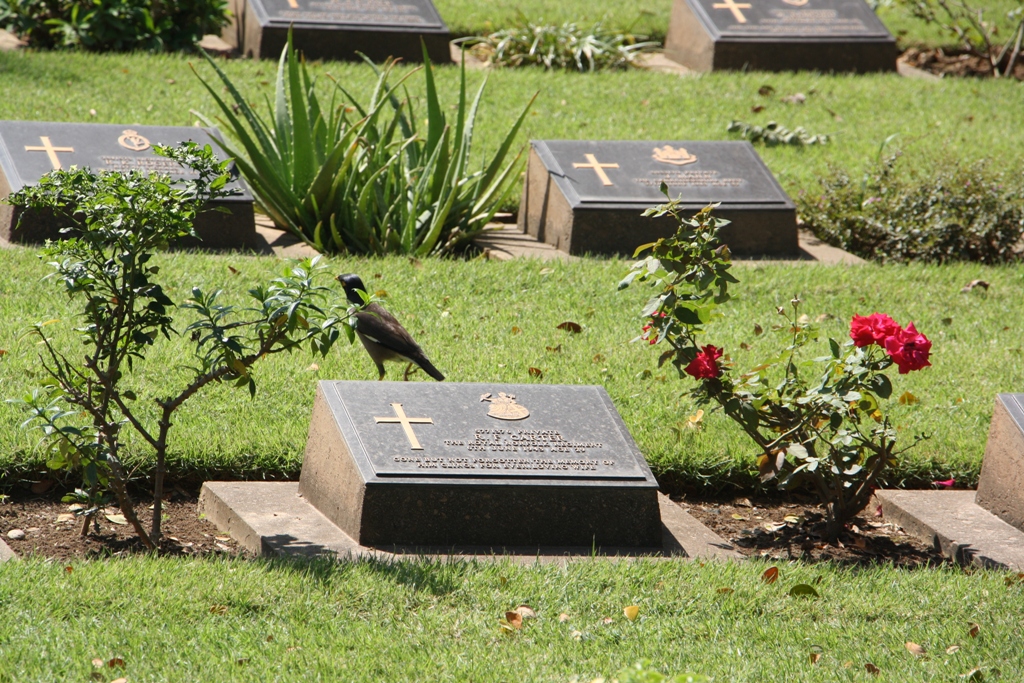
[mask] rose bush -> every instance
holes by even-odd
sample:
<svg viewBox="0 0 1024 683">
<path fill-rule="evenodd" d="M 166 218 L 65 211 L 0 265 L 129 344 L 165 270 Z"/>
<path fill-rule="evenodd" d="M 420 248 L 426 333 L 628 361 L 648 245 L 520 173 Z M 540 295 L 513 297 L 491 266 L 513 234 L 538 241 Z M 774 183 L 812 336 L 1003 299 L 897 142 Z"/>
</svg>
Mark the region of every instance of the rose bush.
<svg viewBox="0 0 1024 683">
<path fill-rule="evenodd" d="M 672 361 L 681 376 L 698 381 L 691 393 L 698 405 L 715 404 L 747 433 L 757 446 L 756 466 L 762 482 L 774 480 L 780 488 L 807 487 L 816 493 L 825 513 L 824 537 L 835 542 L 847 522 L 866 507 L 875 488 L 883 481 L 885 470 L 903 452 L 925 437 L 917 436 L 909 446 L 897 451 L 897 434 L 884 410 L 894 388 L 885 372 L 895 364 L 901 375 L 929 366 L 931 342 L 910 323 L 904 328 L 884 313 L 852 317 L 848 342 L 828 339 L 829 355 L 812 359 L 804 358 L 805 347 L 820 340 L 818 330 L 807 315 L 801 315 L 799 298 L 775 309 L 785 322 L 775 327 L 786 338 L 782 350 L 745 373 L 736 373 L 722 347 L 698 343 L 719 313 L 715 310 L 730 299 L 729 286 L 738 282 L 731 274 L 728 249 L 718 242 L 718 229 L 728 223 L 713 216 L 711 205 L 689 219 L 682 217 L 678 199 L 646 211 L 645 216 L 674 216 L 680 225 L 675 235 L 638 248 L 636 255 L 647 252 L 647 256 L 635 263 L 619 288 L 646 281 L 658 291 L 642 310 L 646 323 L 638 338 L 667 348 L 659 356 L 659 365 Z"/>
</svg>

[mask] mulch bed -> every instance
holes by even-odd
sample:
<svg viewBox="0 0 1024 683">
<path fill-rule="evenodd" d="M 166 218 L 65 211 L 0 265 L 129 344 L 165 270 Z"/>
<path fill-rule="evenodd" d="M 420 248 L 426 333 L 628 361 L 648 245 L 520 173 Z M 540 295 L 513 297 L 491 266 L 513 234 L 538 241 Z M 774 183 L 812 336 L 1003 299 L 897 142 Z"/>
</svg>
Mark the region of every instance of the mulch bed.
<svg viewBox="0 0 1024 683">
<path fill-rule="evenodd" d="M 807 562 L 832 562 L 845 565 L 865 565 L 883 563 L 905 568 L 931 567 L 949 563 L 937 550 L 908 535 L 897 525 L 885 519 L 880 508 L 870 508 L 848 525 L 836 545 L 827 544 L 822 537 L 824 518 L 820 507 L 810 502 L 739 497 L 716 500 L 684 500 L 679 503 L 690 514 L 734 545 L 744 555 L 779 560 L 799 560 Z"/>
<path fill-rule="evenodd" d="M 786 499 L 737 497 L 714 499 L 685 498 L 679 503 L 685 510 L 734 545 L 745 555 L 780 560 L 796 559 L 807 562 L 831 562 L 848 565 L 887 563 L 906 568 L 937 566 L 949 562 L 934 549 L 905 534 L 898 526 L 885 520 L 880 510 L 869 509 L 852 523 L 836 545 L 826 544 L 819 534 L 824 523 L 821 511 L 814 503 L 796 496 Z M 60 561 L 130 555 L 147 552 L 131 526 L 121 522 L 118 509 L 110 508 L 96 515 L 99 531 L 91 523 L 87 535 L 81 536 L 82 518 L 75 516 L 71 505 L 61 502 L 61 492 L 53 490 L 35 494 L 26 489 L 15 489 L 0 507 L 0 535 L 19 556 L 34 556 Z M 161 554 L 183 556 L 238 555 L 245 551 L 208 521 L 197 516 L 197 496 L 178 487 L 164 505 L 164 536 L 160 548 Z M 136 511 L 148 530 L 152 515 L 149 501 L 139 498 Z M 10 539 L 11 530 L 24 531 L 24 539 Z"/>
<path fill-rule="evenodd" d="M 133 527 L 121 521 L 120 510 L 112 507 L 94 515 L 100 530 L 90 523 L 88 535 L 81 536 L 83 518 L 74 515 L 71 504 L 61 502 L 60 492 L 49 492 L 40 495 L 13 491 L 5 503 L 0 504 L 0 531 L 5 542 L 20 556 L 34 556 L 60 561 L 73 559 L 120 556 L 147 552 L 146 548 L 135 534 Z M 242 551 L 236 543 L 207 520 L 198 518 L 196 496 L 183 492 L 175 492 L 164 503 L 163 539 L 160 544 L 160 554 L 184 556 L 204 556 L 218 554 L 236 555 Z M 136 512 L 148 531 L 152 519 L 151 500 L 136 499 Z M 24 539 L 17 540 L 10 538 L 10 532 L 17 529 L 25 533 Z"/>
<path fill-rule="evenodd" d="M 903 52 L 901 59 L 909 65 L 941 76 L 962 77 L 992 77 L 992 68 L 989 60 L 962 50 L 942 49 L 927 49 L 909 48 Z M 1024 55 L 1020 55 L 1016 60 L 1012 76 L 1019 80 L 1024 80 Z M 1004 74 L 1008 56 L 1000 68 L 1000 75 Z"/>
</svg>

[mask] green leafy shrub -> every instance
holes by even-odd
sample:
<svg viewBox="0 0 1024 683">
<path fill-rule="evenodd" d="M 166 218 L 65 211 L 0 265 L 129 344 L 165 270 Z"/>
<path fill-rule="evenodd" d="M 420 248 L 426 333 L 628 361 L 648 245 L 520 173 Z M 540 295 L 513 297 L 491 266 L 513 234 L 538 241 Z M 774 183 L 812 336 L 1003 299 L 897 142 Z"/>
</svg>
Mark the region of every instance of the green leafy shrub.
<svg viewBox="0 0 1024 683">
<path fill-rule="evenodd" d="M 742 121 L 732 120 L 727 128 L 727 132 L 734 132 L 753 143 L 762 143 L 766 146 L 788 145 L 795 146 L 802 146 L 818 144 L 827 144 L 830 140 L 830 136 L 823 134 L 810 135 L 802 126 L 791 130 L 774 121 L 770 121 L 763 126 L 747 123 Z"/>
<path fill-rule="evenodd" d="M 645 40 L 646 36 L 633 35 L 629 30 L 622 31 L 607 28 L 600 22 L 588 29 L 582 29 L 574 23 L 566 22 L 559 26 L 531 22 L 522 17 L 518 25 L 485 36 L 463 39 L 475 57 L 494 66 L 509 67 L 538 66 L 547 69 L 573 70 L 583 72 L 603 70 L 623 69 L 636 65 L 638 56 L 659 47 L 658 43 Z"/>
<path fill-rule="evenodd" d="M 884 262 L 905 262 L 913 260 L 932 262 L 972 261 L 989 264 L 1019 261 L 1024 235 L 1024 176 L 1009 177 L 991 171 L 986 162 L 963 164 L 956 161 L 939 165 L 939 170 L 927 173 L 906 172 L 898 164 L 899 154 L 884 159 L 858 182 L 841 169 L 835 169 L 820 181 L 824 193 L 817 197 L 798 196 L 798 210 L 804 223 L 823 241 L 868 259 Z"/>
<path fill-rule="evenodd" d="M 279 228 L 287 230 L 321 252 L 373 254 L 398 253 L 419 255 L 452 253 L 481 233 L 511 189 L 522 152 L 506 165 L 505 159 L 533 100 L 528 103 L 489 161 L 474 171 L 470 159 L 476 119 L 486 80 L 470 102 L 467 98 L 464 67 L 453 126 L 446 118 L 424 47 L 424 67 L 411 71 L 393 85 L 389 83 L 395 65 L 392 61 L 377 69 L 378 81 L 369 102 L 363 104 L 337 83 L 331 103 L 321 102 L 309 73 L 289 38 L 280 58 L 273 109 L 263 119 L 212 59 L 208 60 L 230 95 L 230 102 L 207 81 L 199 77 L 221 109 L 218 122 L 228 137 L 217 141 L 236 161 L 260 206 Z M 422 130 L 409 93 L 399 98 L 399 87 L 416 73 L 424 75 L 426 90 L 426 124 Z"/>
<path fill-rule="evenodd" d="M 718 240 L 718 229 L 728 222 L 714 218 L 709 206 L 690 219 L 682 218 L 679 199 L 645 211 L 649 217 L 673 216 L 680 224 L 675 235 L 636 249 L 649 254 L 633 266 L 619 288 L 628 287 L 633 281 L 650 283 L 657 291 L 640 313 L 646 323 L 636 340 L 663 349 L 658 365 L 671 361 L 682 379 L 688 376 L 698 382 L 691 395 L 698 405 L 715 404 L 751 438 L 757 448 L 756 465 L 762 481 L 775 480 L 781 489 L 804 486 L 816 494 L 825 512 L 824 535 L 835 542 L 847 522 L 867 506 L 875 488 L 903 450 L 896 450 L 897 431 L 883 411 L 894 389 L 885 371 L 897 364 L 901 375 L 928 366 L 931 342 L 910 324 L 905 329 L 886 315 L 853 316 L 849 341 L 828 340 L 828 353 L 806 359 L 807 347 L 820 340 L 816 326 L 799 311 L 799 298 L 776 308 L 781 320 L 776 329 L 784 339 L 782 350 L 745 373 L 735 373 L 723 349 L 698 341 L 708 335 L 711 322 L 722 315 L 716 309 L 730 300 L 729 286 L 738 282 L 730 272 L 728 251 Z"/>
<path fill-rule="evenodd" d="M 193 233 L 194 217 L 208 201 L 225 195 L 227 162 L 217 163 L 210 148 L 188 143 L 179 148 L 157 147 L 158 152 L 197 172 L 197 178 L 172 185 L 169 176 L 138 172 L 94 174 L 90 169 L 50 172 L 38 183 L 8 197 L 12 205 L 56 211 L 74 222 L 74 237 L 47 243 L 42 255 L 54 270 L 52 277 L 81 308 L 76 341 L 62 349 L 45 331 L 50 322 L 35 325 L 31 331 L 39 337 L 44 384 L 20 401 L 30 415 L 25 424 L 41 428 L 50 468 L 80 473 L 84 486 L 71 497 L 86 504 L 82 535 L 111 490 L 126 519 L 146 546 L 154 549 L 160 540 L 165 464 L 173 415 L 190 397 L 211 384 L 227 382 L 255 393 L 254 365 L 266 356 L 309 346 L 312 352 L 327 354 L 343 327 L 353 341 L 347 314 L 334 315 L 333 291 L 316 283 L 323 269 L 310 259 L 288 269 L 281 277 L 251 290 L 249 308 L 222 303 L 220 291 L 204 291 L 196 286 L 178 309 L 193 312 L 193 321 L 182 330 L 195 345 L 185 385 L 175 394 L 145 397 L 137 395 L 128 377 L 146 370 L 166 374 L 166 367 L 146 367 L 146 352 L 161 339 L 175 333 L 175 306 L 158 280 L 161 267 L 153 262 L 156 252 L 173 240 Z M 148 533 L 138 518 L 127 487 L 132 468 L 125 465 L 124 446 L 131 432 L 154 452 L 152 525 Z"/>
<path fill-rule="evenodd" d="M 43 48 L 76 47 L 94 51 L 136 51 L 188 50 L 206 33 L 218 33 L 227 23 L 227 0 L 164 0 L 155 3 L 148 0 L 0 0 L 0 28 L 5 28 L 26 40 L 30 46 Z"/>
</svg>

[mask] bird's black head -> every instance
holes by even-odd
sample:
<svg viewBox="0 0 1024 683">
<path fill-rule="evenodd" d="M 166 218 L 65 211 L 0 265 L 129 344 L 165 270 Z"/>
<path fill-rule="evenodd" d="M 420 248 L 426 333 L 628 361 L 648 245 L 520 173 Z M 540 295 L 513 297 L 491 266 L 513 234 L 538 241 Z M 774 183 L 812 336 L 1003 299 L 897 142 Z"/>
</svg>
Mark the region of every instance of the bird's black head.
<svg viewBox="0 0 1024 683">
<path fill-rule="evenodd" d="M 364 302 L 356 290 L 367 291 L 360 277 L 355 274 L 342 274 L 336 278 L 342 285 L 349 301 L 354 304 L 361 306 Z"/>
</svg>

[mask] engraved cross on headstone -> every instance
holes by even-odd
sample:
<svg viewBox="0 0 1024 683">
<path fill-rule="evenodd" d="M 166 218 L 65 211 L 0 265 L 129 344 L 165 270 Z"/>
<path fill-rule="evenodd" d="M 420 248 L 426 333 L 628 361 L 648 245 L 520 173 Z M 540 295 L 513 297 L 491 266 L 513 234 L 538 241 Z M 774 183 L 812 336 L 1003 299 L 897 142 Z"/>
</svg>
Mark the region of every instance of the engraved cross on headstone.
<svg viewBox="0 0 1024 683">
<path fill-rule="evenodd" d="M 604 186 L 612 186 L 613 183 L 604 171 L 605 168 L 619 168 L 619 163 L 602 163 L 598 162 L 594 154 L 588 153 L 584 155 L 588 163 L 587 164 L 577 163 L 573 163 L 573 167 L 579 169 L 585 169 L 583 168 L 593 169 Z"/>
<path fill-rule="evenodd" d="M 724 0 L 724 2 L 712 5 L 713 8 L 718 9 L 729 9 L 738 23 L 746 23 L 747 20 L 741 9 L 751 9 L 751 4 L 748 3 L 738 4 L 733 0 Z"/>
<path fill-rule="evenodd" d="M 424 450 L 417 438 L 412 428 L 412 424 L 433 424 L 432 418 L 413 418 L 407 417 L 401 403 L 390 403 L 397 417 L 380 417 L 374 416 L 374 419 L 377 424 L 386 423 L 396 423 L 402 425 L 410 444 L 411 450 Z"/>
<path fill-rule="evenodd" d="M 56 152 L 74 152 L 74 147 L 54 147 L 49 137 L 41 135 L 40 140 L 43 146 L 25 146 L 25 151 L 41 151 L 46 152 L 54 170 L 61 170 L 62 166 L 61 162 Z"/>
</svg>

